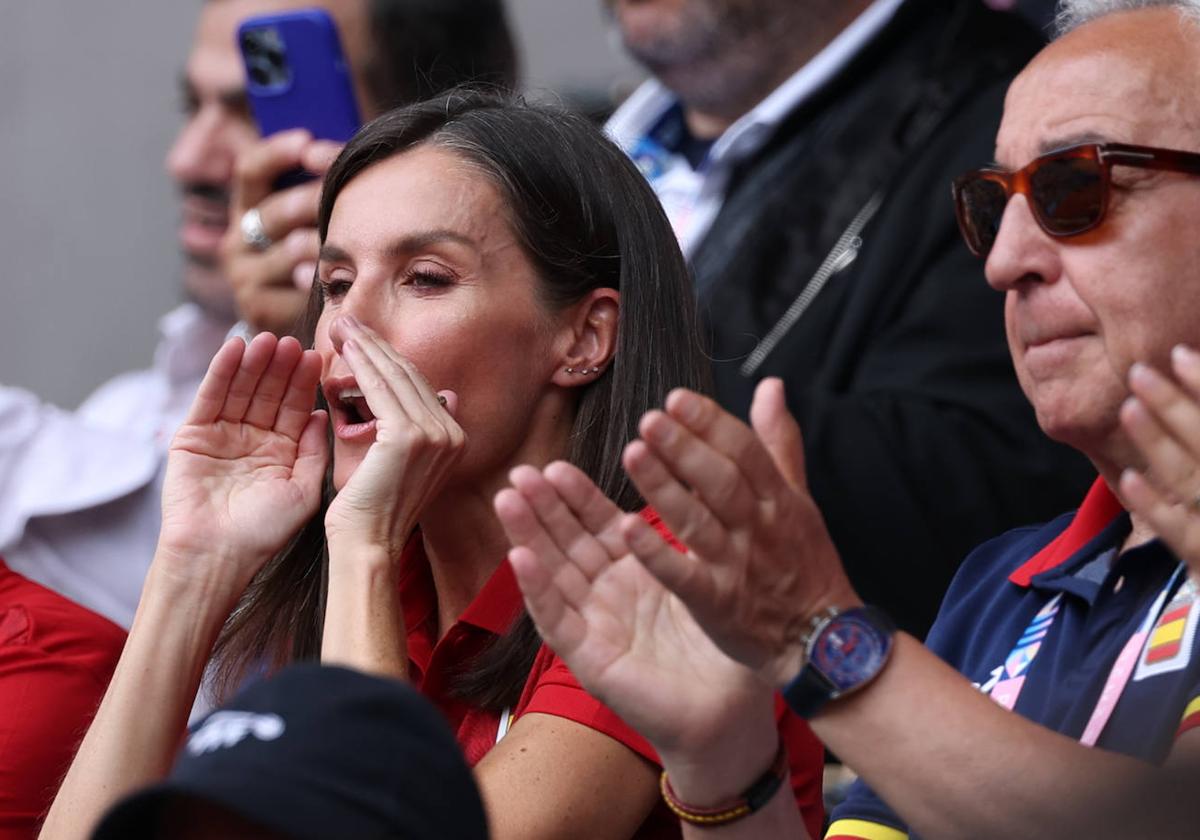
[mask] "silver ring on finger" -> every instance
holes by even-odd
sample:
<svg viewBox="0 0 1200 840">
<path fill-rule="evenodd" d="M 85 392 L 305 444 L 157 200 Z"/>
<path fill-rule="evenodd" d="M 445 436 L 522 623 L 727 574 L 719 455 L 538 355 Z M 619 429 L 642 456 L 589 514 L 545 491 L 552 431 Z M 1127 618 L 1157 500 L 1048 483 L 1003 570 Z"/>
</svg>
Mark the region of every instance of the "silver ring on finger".
<svg viewBox="0 0 1200 840">
<path fill-rule="evenodd" d="M 248 210 L 243 214 L 240 220 L 240 229 L 243 241 L 246 245 L 255 250 L 260 251 L 264 250 L 271 246 L 272 241 L 265 230 L 259 209 L 255 207 Z"/>
</svg>

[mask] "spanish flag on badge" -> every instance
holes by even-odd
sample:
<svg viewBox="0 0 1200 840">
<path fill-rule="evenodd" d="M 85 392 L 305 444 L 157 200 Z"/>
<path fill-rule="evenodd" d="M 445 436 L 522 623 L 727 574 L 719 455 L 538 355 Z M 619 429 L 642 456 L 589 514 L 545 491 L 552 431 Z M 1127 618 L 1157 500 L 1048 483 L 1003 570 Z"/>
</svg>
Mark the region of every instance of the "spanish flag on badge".
<svg viewBox="0 0 1200 840">
<path fill-rule="evenodd" d="M 1159 674 L 1180 670 L 1189 664 L 1196 630 L 1197 614 L 1200 610 L 1197 586 L 1189 576 L 1168 604 L 1154 625 L 1145 644 L 1133 678 L 1136 681 Z"/>
</svg>

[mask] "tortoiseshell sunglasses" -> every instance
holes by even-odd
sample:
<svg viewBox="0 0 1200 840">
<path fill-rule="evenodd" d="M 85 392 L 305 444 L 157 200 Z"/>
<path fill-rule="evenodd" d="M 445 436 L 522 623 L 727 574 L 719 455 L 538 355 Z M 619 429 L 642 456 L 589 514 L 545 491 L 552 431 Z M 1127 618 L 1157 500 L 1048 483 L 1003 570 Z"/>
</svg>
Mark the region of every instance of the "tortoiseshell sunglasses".
<svg viewBox="0 0 1200 840">
<path fill-rule="evenodd" d="M 1114 143 L 1088 143 L 1065 148 L 1040 156 L 1021 169 L 1012 171 L 989 167 L 967 173 L 955 179 L 952 188 L 958 222 L 969 249 L 977 256 L 986 257 L 994 243 L 1008 201 L 1015 192 L 1026 197 L 1035 219 L 1043 231 L 1054 237 L 1070 237 L 1093 229 L 1102 221 L 1109 205 L 1112 166 L 1119 165 L 1200 175 L 1200 153 Z"/>
</svg>

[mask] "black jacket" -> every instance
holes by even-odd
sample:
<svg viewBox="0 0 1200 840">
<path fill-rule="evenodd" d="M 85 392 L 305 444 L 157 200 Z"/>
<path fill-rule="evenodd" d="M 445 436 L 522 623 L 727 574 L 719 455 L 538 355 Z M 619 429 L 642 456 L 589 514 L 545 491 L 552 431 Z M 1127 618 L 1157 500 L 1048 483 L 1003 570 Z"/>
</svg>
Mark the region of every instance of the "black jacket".
<svg viewBox="0 0 1200 840">
<path fill-rule="evenodd" d="M 979 0 L 907 0 L 888 27 L 828 85 L 787 119 L 766 148 L 736 171 L 720 213 L 693 258 L 693 269 L 713 352 L 718 399 L 737 414 L 746 416 L 755 382 L 766 376 L 781 376 L 805 436 L 809 483 L 859 594 L 887 609 L 905 629 L 923 636 L 961 559 L 974 545 L 1017 524 L 1043 520 L 1077 504 L 1095 473 L 1080 454 L 1046 440 L 1015 380 L 1003 328 L 1003 296 L 986 286 L 981 263 L 968 252 L 956 229 L 949 187 L 952 176 L 990 161 L 1007 83 L 1040 46 L 1040 39 L 1016 17 L 988 11 Z"/>
</svg>

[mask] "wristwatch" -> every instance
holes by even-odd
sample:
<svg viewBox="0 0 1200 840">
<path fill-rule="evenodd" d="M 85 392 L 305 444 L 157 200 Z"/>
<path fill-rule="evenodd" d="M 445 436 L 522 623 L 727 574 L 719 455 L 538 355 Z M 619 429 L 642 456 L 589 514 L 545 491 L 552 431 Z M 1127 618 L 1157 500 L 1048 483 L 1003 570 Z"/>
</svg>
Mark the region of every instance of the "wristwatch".
<svg viewBox="0 0 1200 840">
<path fill-rule="evenodd" d="M 895 625 L 882 610 L 869 606 L 841 610 L 836 607 L 827 608 L 812 619 L 810 632 L 805 637 L 805 663 L 799 674 L 783 690 L 784 699 L 792 710 L 802 718 L 811 718 L 828 702 L 858 690 L 876 677 L 888 660 L 892 647 Z"/>
</svg>

